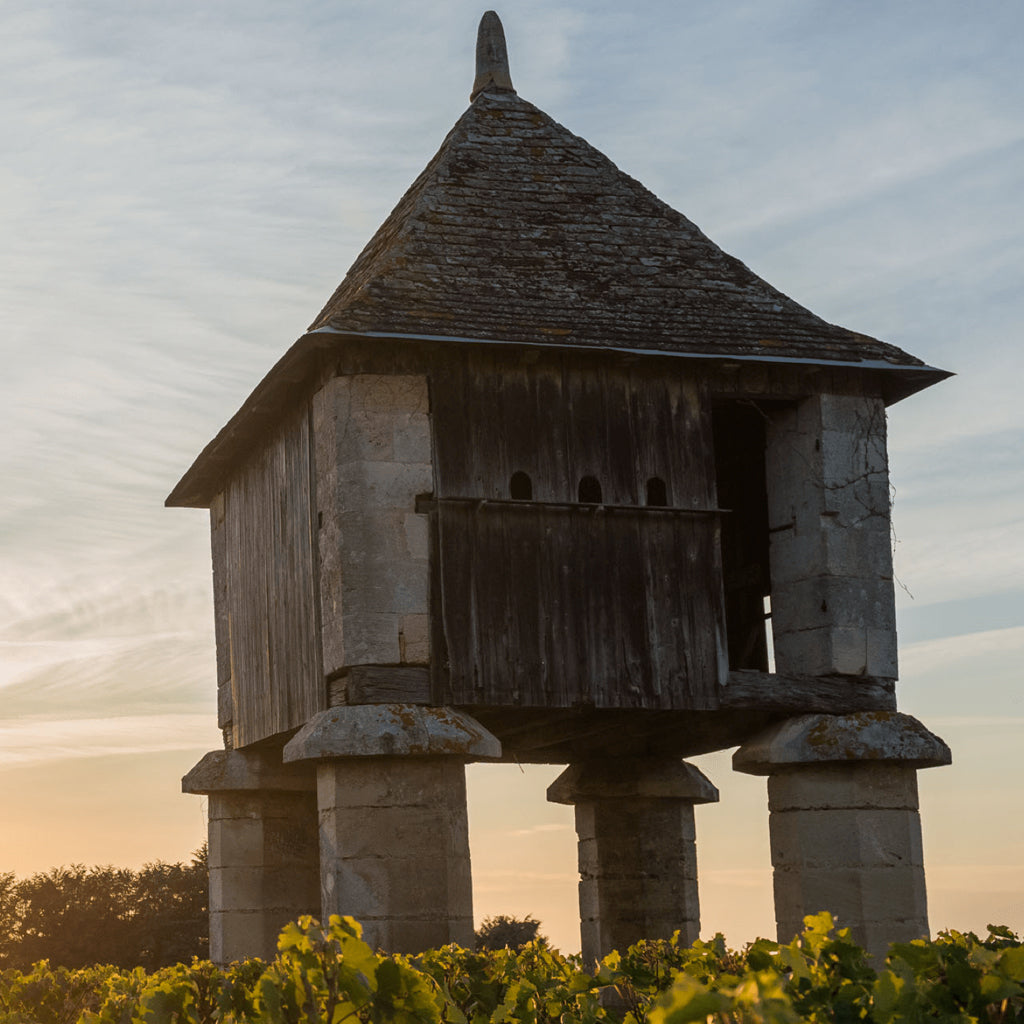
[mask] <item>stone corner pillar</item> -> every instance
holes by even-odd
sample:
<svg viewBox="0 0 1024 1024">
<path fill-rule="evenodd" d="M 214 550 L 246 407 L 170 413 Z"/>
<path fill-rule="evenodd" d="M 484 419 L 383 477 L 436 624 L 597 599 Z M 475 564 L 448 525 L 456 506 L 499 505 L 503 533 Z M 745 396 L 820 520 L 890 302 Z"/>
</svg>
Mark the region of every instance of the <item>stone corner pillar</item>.
<svg viewBox="0 0 1024 1024">
<path fill-rule="evenodd" d="M 315 775 L 306 765 L 282 765 L 279 751 L 216 750 L 205 755 L 182 779 L 182 792 L 208 796 L 208 824 L 210 959 L 220 965 L 251 957 L 273 960 L 280 928 L 300 915 L 319 913 Z"/>
<path fill-rule="evenodd" d="M 401 704 L 336 706 L 313 717 L 284 748 L 285 762 L 315 763 L 319 820 L 321 906 L 324 919 L 333 914 L 351 915 L 362 923 L 367 943 L 392 952 L 412 953 L 454 942 L 469 946 L 473 940 L 472 890 L 465 780 L 465 762 L 501 757 L 500 742 L 469 715 L 448 708 Z"/>
<path fill-rule="evenodd" d="M 669 938 L 678 929 L 685 944 L 692 943 L 700 933 L 694 814 L 694 804 L 718 801 L 718 790 L 694 765 L 666 758 L 608 759 L 571 764 L 547 789 L 548 801 L 574 805 L 578 840 L 579 886 L 582 952 L 585 963 L 591 963 L 615 949 L 622 951 L 641 939 Z"/>
<path fill-rule="evenodd" d="M 743 773 L 768 776 L 769 824 L 778 941 L 788 942 L 802 930 L 804 916 L 827 909 L 881 963 L 890 943 L 910 941 L 929 934 L 916 770 L 951 763 L 950 748 L 915 719 L 902 713 L 876 711 L 844 715 L 810 714 L 782 722 L 753 738 L 734 752 L 733 768 Z"/>
<path fill-rule="evenodd" d="M 890 680 L 898 676 L 890 523 L 890 501 L 884 401 L 879 397 L 815 393 L 769 417 L 766 440 L 766 477 L 770 536 L 771 618 L 775 663 L 780 673 L 815 675 L 872 676 Z"/>
</svg>

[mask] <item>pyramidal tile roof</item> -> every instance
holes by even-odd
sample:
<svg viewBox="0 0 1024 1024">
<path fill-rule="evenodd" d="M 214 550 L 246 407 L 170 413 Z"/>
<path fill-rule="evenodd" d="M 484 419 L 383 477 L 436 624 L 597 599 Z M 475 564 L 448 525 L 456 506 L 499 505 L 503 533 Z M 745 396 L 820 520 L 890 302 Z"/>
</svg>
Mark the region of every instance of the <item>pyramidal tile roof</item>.
<svg viewBox="0 0 1024 1024">
<path fill-rule="evenodd" d="M 290 348 L 197 459 L 166 500 L 168 505 L 208 507 L 225 475 L 317 375 L 320 357 L 355 336 L 387 346 L 389 338 L 489 342 L 621 350 L 692 357 L 839 364 L 873 373 L 883 370 L 886 401 L 896 401 L 948 376 L 894 346 L 825 322 L 765 282 L 594 148 L 515 93 L 509 72 L 503 31 L 496 15 L 488 11 L 481 22 L 472 102 L 435 155 L 367 245 L 307 333 Z"/>
<path fill-rule="evenodd" d="M 639 349 L 726 356 L 803 358 L 811 360 L 880 361 L 902 366 L 922 366 L 922 362 L 894 346 L 826 322 L 764 281 L 585 141 L 512 91 L 506 67 L 481 71 L 481 51 L 494 41 L 485 31 L 486 15 L 478 48 L 478 77 L 473 100 L 437 152 L 363 251 L 310 329 L 329 327 L 346 332 Z"/>
</svg>

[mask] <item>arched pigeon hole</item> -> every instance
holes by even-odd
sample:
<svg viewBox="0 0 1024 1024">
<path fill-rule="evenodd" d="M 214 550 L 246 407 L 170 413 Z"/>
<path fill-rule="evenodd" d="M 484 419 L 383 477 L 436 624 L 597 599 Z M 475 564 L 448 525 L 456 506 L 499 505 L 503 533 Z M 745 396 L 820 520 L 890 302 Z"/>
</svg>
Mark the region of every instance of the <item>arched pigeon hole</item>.
<svg viewBox="0 0 1024 1024">
<path fill-rule="evenodd" d="M 602 501 L 602 491 L 600 483 L 596 477 L 590 476 L 585 476 L 580 479 L 578 490 L 578 499 L 579 503 L 600 504 Z"/>
<path fill-rule="evenodd" d="M 646 504 L 649 506 L 660 507 L 664 507 L 668 505 L 666 482 L 660 477 L 655 476 L 648 479 L 646 487 Z"/>
<path fill-rule="evenodd" d="M 510 495 L 513 500 L 532 500 L 533 494 L 531 477 L 523 471 L 516 471 L 512 476 L 510 480 Z"/>
</svg>

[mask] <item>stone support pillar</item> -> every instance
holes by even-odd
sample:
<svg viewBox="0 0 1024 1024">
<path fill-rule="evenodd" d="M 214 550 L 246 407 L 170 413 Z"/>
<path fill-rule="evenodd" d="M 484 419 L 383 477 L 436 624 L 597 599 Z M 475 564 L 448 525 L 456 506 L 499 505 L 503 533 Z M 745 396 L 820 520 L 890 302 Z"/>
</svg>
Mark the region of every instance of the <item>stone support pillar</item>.
<svg viewBox="0 0 1024 1024">
<path fill-rule="evenodd" d="M 778 941 L 787 943 L 802 929 L 804 916 L 829 909 L 840 927 L 850 927 L 854 939 L 882 962 L 890 942 L 906 942 L 929 934 L 916 770 L 951 763 L 949 747 L 914 718 L 894 712 L 863 712 L 844 716 L 806 715 L 770 728 L 735 751 L 733 763 L 737 771 L 768 776 L 770 838 Z"/>
<path fill-rule="evenodd" d="M 346 374 L 331 378 L 312 399 L 320 569 L 320 600 L 323 671 L 329 678 L 357 665 L 427 665 L 429 661 L 429 534 L 427 513 L 416 513 L 416 495 L 432 492 L 434 485 L 427 377 L 416 375 Z"/>
<path fill-rule="evenodd" d="M 219 965 L 251 957 L 274 959 L 280 928 L 303 914 L 319 914 L 319 882 L 315 777 L 308 765 L 282 766 L 279 753 L 220 750 L 209 753 L 182 779 L 182 791 L 208 796 L 208 847 L 210 886 L 210 959 Z"/>
<path fill-rule="evenodd" d="M 678 929 L 685 944 L 695 940 L 700 930 L 694 819 L 694 804 L 718 801 L 718 790 L 693 765 L 669 759 L 609 759 L 572 765 L 547 789 L 548 801 L 574 805 L 578 844 L 581 935 L 584 963 L 591 963 L 615 949 L 621 951 L 642 938 L 668 938 Z"/>
<path fill-rule="evenodd" d="M 316 716 L 285 747 L 285 760 L 316 762 L 319 817 L 322 915 L 349 914 L 361 922 L 367 943 L 394 952 L 414 953 L 454 942 L 471 946 L 473 937 L 472 892 L 464 768 L 466 760 L 500 757 L 500 743 L 471 717 L 445 708 L 392 704 L 335 707 Z"/>
<path fill-rule="evenodd" d="M 897 665 L 885 411 L 881 398 L 824 394 L 813 396 L 771 417 L 765 443 L 770 536 L 771 608 L 776 669 L 781 674 L 869 676 L 896 679 Z"/>
</svg>

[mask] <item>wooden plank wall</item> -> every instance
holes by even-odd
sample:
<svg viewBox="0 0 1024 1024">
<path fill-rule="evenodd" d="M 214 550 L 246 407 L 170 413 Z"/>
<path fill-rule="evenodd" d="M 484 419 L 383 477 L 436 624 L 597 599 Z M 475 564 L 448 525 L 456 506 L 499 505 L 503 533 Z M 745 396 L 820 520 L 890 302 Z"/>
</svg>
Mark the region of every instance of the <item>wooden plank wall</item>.
<svg viewBox="0 0 1024 1024">
<path fill-rule="evenodd" d="M 571 356 L 536 364 L 506 365 L 478 353 L 433 379 L 431 399 L 437 462 L 434 650 L 447 652 L 444 665 L 435 658 L 434 699 L 458 705 L 667 708 L 714 707 L 725 669 L 721 575 L 715 493 L 709 402 L 695 379 L 657 377 L 639 368 L 583 363 Z M 595 476 L 602 487 L 603 508 L 579 504 L 577 488 L 582 476 Z M 510 502 L 510 478 L 515 471 L 528 473 L 534 493 L 531 502 Z M 669 508 L 645 508 L 647 481 L 652 476 L 665 481 Z"/>
<path fill-rule="evenodd" d="M 223 598 L 226 609 L 233 711 L 231 724 L 236 748 L 298 727 L 327 704 L 320 661 L 314 524 L 308 416 L 305 408 L 282 424 L 278 433 L 241 468 L 225 489 L 222 548 L 225 564 Z M 215 585 L 220 581 L 215 568 Z"/>
<path fill-rule="evenodd" d="M 714 568 L 717 548 L 715 520 L 651 510 L 524 507 L 442 503 L 438 509 L 449 672 L 443 694 L 445 703 L 544 707 L 717 708 L 718 649 L 714 639 L 721 633 Z"/>
<path fill-rule="evenodd" d="M 647 479 L 655 475 L 665 480 L 670 505 L 694 508 L 713 507 L 716 501 L 709 401 L 701 384 L 693 377 L 665 377 L 663 365 L 654 373 L 640 365 L 588 362 L 571 353 L 532 364 L 503 365 L 496 356 L 474 349 L 455 357 L 431 377 L 431 407 L 437 456 L 437 495 L 508 499 L 510 476 L 518 470 L 530 474 L 535 501 L 576 501 L 578 479 L 589 474 L 601 481 L 605 503 L 642 506 Z"/>
</svg>

